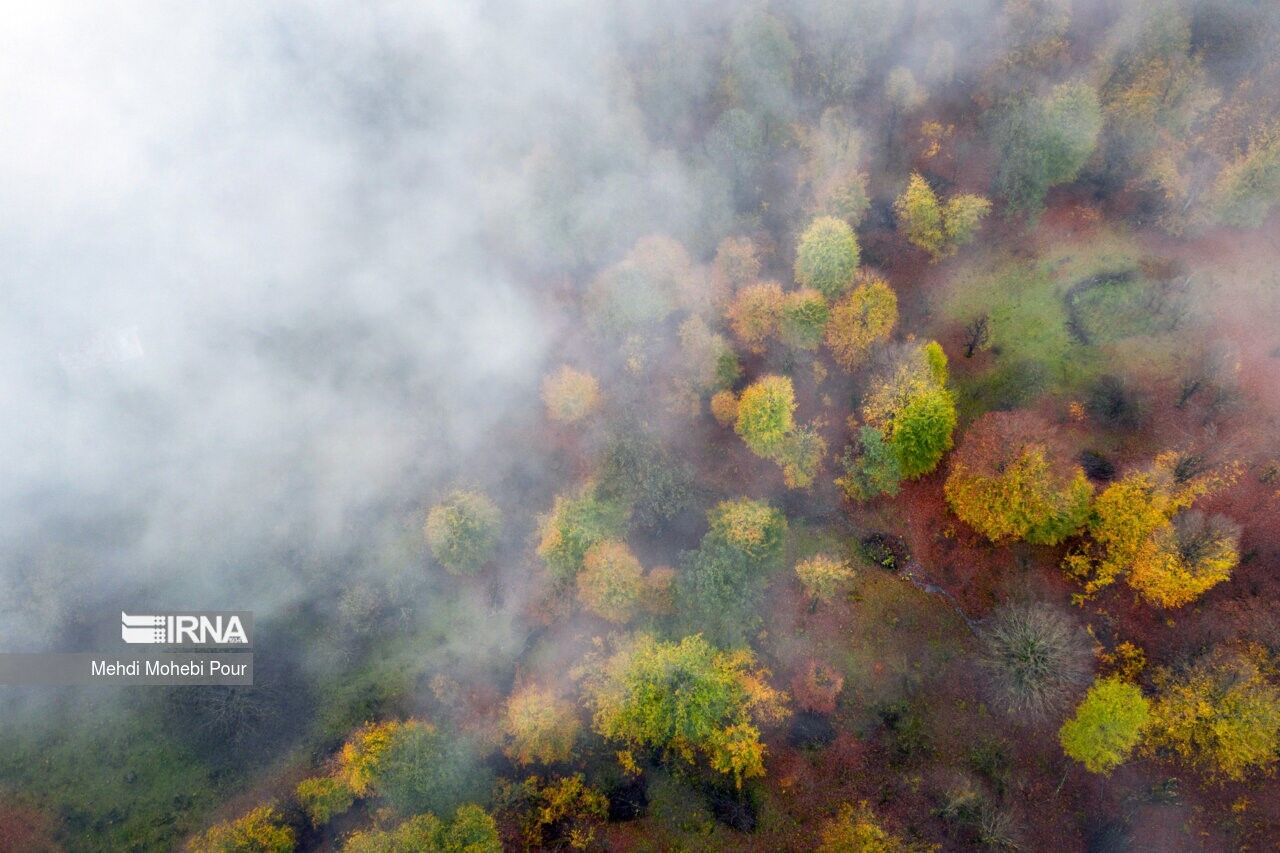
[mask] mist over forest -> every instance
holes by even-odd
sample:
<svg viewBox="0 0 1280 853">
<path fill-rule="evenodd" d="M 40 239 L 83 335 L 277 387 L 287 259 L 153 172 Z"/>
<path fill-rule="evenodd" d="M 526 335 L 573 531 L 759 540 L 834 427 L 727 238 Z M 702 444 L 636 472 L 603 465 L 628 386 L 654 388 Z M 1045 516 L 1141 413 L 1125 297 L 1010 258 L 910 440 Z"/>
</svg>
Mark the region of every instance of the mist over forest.
<svg viewBox="0 0 1280 853">
<path fill-rule="evenodd" d="M 0 851 L 1003 850 L 1264 850 L 1280 839 L 1280 213 L 1280 7 L 1266 0 L 607 0 L 229 4 L 55 3 L 9 9 L 0 32 L 0 255 L 7 269 L 0 297 L 0 652 L 91 652 L 118 642 L 118 612 L 253 611 L 255 670 L 252 686 L 0 687 Z"/>
</svg>

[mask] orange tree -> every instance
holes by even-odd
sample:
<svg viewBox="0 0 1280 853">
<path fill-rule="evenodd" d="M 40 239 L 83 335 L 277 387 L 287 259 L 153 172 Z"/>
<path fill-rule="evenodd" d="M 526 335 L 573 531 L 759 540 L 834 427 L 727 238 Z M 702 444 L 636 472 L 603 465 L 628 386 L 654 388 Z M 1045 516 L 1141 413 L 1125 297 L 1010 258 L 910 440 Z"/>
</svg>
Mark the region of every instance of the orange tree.
<svg viewBox="0 0 1280 853">
<path fill-rule="evenodd" d="M 1187 603 L 1228 577 L 1235 564 L 1235 535 L 1231 526 L 1219 521 L 1206 528 L 1199 525 L 1194 516 L 1174 522 L 1196 499 L 1227 486 L 1237 474 L 1235 465 L 1200 472 L 1195 458 L 1174 452 L 1160 455 L 1146 471 L 1132 472 L 1103 491 L 1096 500 L 1088 528 L 1090 542 L 1066 556 L 1064 569 L 1083 583 L 1087 596 L 1123 577 L 1153 605 L 1172 607 Z"/>
<path fill-rule="evenodd" d="M 864 362 L 874 345 L 888 339 L 897 321 L 898 311 L 896 294 L 884 280 L 874 277 L 866 277 L 833 307 L 825 327 L 825 341 L 836 361 L 847 369 L 852 370 Z"/>
</svg>

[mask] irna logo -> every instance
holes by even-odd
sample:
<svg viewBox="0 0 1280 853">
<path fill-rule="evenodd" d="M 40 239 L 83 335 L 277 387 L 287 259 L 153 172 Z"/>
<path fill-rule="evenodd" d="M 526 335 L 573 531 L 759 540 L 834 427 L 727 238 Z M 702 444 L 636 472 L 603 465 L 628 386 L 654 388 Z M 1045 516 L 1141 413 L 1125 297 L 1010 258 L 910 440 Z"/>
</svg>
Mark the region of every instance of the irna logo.
<svg viewBox="0 0 1280 853">
<path fill-rule="evenodd" d="M 121 631 L 123 642 L 130 644 L 152 644 L 182 646 L 248 646 L 250 642 L 249 630 L 253 621 L 249 612 L 216 612 L 166 613 L 146 615 L 131 615 L 121 611 Z"/>
</svg>

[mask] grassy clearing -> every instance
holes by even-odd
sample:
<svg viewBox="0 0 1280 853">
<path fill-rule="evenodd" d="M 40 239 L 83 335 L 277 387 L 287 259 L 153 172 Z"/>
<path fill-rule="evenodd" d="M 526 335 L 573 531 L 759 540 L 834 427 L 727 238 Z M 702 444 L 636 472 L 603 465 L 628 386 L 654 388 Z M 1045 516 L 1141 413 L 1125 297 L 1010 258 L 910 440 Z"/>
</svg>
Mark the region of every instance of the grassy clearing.
<svg viewBox="0 0 1280 853">
<path fill-rule="evenodd" d="M 861 573 L 853 594 L 854 618 L 847 643 L 838 650 L 835 660 L 847 679 L 843 694 L 863 730 L 878 723 L 876 709 L 905 700 L 942 673 L 949 663 L 964 652 L 968 639 L 967 628 L 943 600 L 919 590 L 898 576 L 880 570 L 868 569 Z"/>
<path fill-rule="evenodd" d="M 1142 348 L 1166 351 L 1172 339 L 1167 318 L 1153 314 L 1148 291 L 1153 285 L 1138 272 L 1140 254 L 1136 245 L 1120 232 L 1105 232 L 1087 244 L 1070 243 L 1060 245 L 1031 260 L 998 256 L 974 263 L 957 271 L 938 300 L 939 315 L 950 324 L 963 325 L 983 315 L 989 318 L 993 358 L 990 367 L 980 373 L 957 376 L 962 413 L 971 418 L 985 410 L 1023 407 L 1045 393 L 1066 399 L 1079 397 L 1097 378 L 1113 369 L 1118 352 L 1132 352 L 1136 340 Z M 1070 295 L 1073 284 L 1101 275 L 1101 283 Z M 1075 328 L 1068 302 L 1074 302 Z M 1109 274 L 1128 272 L 1131 277 Z"/>
<path fill-rule="evenodd" d="M 196 828 L 199 817 L 214 806 L 234 779 L 212 779 L 205 765 L 188 750 L 159 734 L 160 721 L 148 708 L 126 709 L 109 696 L 96 701 L 77 703 L 75 719 L 68 719 L 67 711 L 46 716 L 36 728 L 19 731 L 8 725 L 0 733 L 0 777 L 29 795 L 56 817 L 70 848 L 89 851 L 155 850 L 171 849 L 182 836 Z"/>
</svg>

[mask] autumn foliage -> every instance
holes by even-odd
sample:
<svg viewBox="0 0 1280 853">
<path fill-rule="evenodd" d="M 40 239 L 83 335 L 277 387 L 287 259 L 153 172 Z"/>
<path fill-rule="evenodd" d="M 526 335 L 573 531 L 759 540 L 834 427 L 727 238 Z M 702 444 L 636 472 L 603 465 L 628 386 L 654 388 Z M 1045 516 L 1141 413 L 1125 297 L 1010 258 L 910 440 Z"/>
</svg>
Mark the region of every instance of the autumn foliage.
<svg viewBox="0 0 1280 853">
<path fill-rule="evenodd" d="M 1080 466 L 1069 461 L 1068 451 L 1049 423 L 1030 412 L 992 412 L 980 417 L 969 429 L 953 457 L 945 488 L 947 500 L 957 516 L 991 540 L 1020 539 L 1036 544 L 1054 544 L 1080 531 L 1087 522 L 1092 490 Z"/>
</svg>

